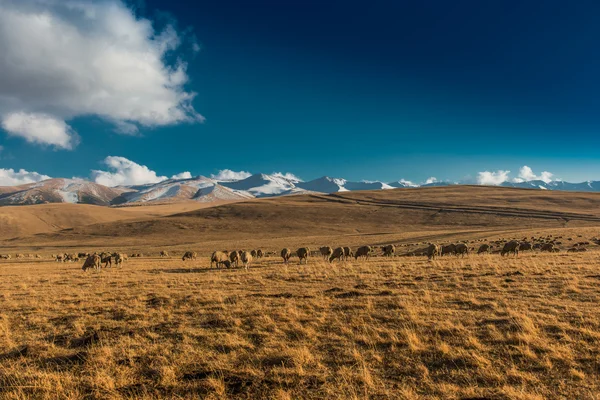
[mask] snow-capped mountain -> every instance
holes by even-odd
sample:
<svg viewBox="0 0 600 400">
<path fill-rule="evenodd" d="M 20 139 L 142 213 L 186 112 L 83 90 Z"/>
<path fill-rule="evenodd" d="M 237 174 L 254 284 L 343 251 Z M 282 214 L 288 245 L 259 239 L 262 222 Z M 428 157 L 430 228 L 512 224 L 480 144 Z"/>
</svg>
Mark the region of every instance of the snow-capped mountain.
<svg viewBox="0 0 600 400">
<path fill-rule="evenodd" d="M 347 190 L 344 186 L 347 182 L 343 179 L 330 178 L 330 177 L 325 176 L 311 181 L 305 182 L 299 182 L 298 186 L 303 189 L 309 191 L 323 193 L 331 193 L 347 191 Z"/>
<path fill-rule="evenodd" d="M 0 191 L 0 205 L 22 205 L 52 203 L 81 203 L 99 205 L 110 205 L 113 199 L 119 196 L 130 189 L 124 188 L 111 188 L 81 179 L 70 179 L 56 178 L 34 183 L 11 187 L 3 187 Z"/>
<path fill-rule="evenodd" d="M 188 200 L 194 200 L 202 202 L 214 202 L 222 200 L 240 200 L 254 198 L 251 194 L 230 189 L 219 184 L 216 180 L 202 176 L 189 179 L 170 179 L 154 184 L 128 187 L 133 191 L 124 193 L 113 200 L 112 204 L 122 204 L 169 203 Z"/>
<path fill-rule="evenodd" d="M 255 197 L 268 197 L 289 194 L 295 189 L 297 189 L 298 180 L 291 179 L 276 175 L 260 174 L 255 174 L 247 178 L 237 181 L 221 181 L 220 184 L 234 190 L 248 193 Z"/>
<path fill-rule="evenodd" d="M 365 190 L 376 190 L 454 185 L 458 183 L 440 181 L 418 185 L 404 180 L 388 183 L 373 181 L 354 182 L 339 178 L 323 177 L 306 182 L 279 174 L 256 174 L 244 179 L 236 180 L 222 180 L 200 176 L 188 179 L 171 179 L 153 184 L 116 187 L 112 188 L 81 179 L 68 179 L 58 178 L 14 187 L 0 187 L 0 205 L 22 205 L 48 203 L 80 203 L 102 205 L 136 205 L 174 203 L 184 201 L 194 201 L 206 203 L 243 200 L 257 198 L 310 193 L 332 193 Z M 522 182 L 504 182 L 501 186 L 527 189 L 593 192 L 600 192 L 600 181 L 591 181 L 579 183 L 556 181 L 547 182 L 539 180 Z"/>
</svg>

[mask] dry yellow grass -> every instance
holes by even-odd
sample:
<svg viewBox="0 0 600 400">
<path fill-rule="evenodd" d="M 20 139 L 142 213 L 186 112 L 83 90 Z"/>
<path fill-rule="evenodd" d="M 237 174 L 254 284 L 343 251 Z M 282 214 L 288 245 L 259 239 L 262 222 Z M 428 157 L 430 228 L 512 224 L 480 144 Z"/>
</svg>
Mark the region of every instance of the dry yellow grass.
<svg viewBox="0 0 600 400">
<path fill-rule="evenodd" d="M 527 399 L 563 398 L 594 399 L 600 391 L 600 333 L 598 252 L 570 254 L 527 254 L 515 259 L 493 255 L 443 258 L 432 262 L 416 257 L 374 258 L 367 262 L 325 263 L 314 258 L 306 266 L 284 265 L 276 258 L 263 259 L 246 272 L 242 270 L 208 270 L 208 257 L 185 263 L 178 259 L 130 259 L 122 269 L 109 269 L 96 273 L 82 273 L 79 265 L 46 261 L 0 262 L 0 397 L 8 399 L 39 398 L 278 398 L 371 398 L 438 399 L 458 398 Z"/>
<path fill-rule="evenodd" d="M 598 399 L 600 391 L 600 245 L 589 244 L 587 253 L 565 253 L 572 244 L 600 236 L 600 194 L 552 193 L 504 189 L 455 187 L 449 188 L 351 193 L 332 196 L 301 196 L 238 203 L 200 210 L 171 205 L 145 209 L 102 209 L 68 205 L 1 209 L 13 218 L 10 226 L 38 235 L 0 240 L 0 254 L 12 253 L 13 260 L 0 260 L 0 399 L 50 399 L 259 398 L 286 399 L 306 398 L 491 399 Z M 209 270 L 209 255 L 213 250 L 261 248 L 276 255 L 284 247 L 349 246 L 395 244 L 401 254 L 423 247 L 427 241 L 442 243 L 468 241 L 475 248 L 483 241 L 552 236 L 561 242 L 562 253 L 525 253 L 516 258 L 473 254 L 465 258 L 445 257 L 429 262 L 423 257 L 394 257 L 329 264 L 314 256 L 305 267 L 297 265 L 297 257 L 286 267 L 275 256 L 259 260 L 248 270 Z M 50 262 L 50 253 L 105 251 L 144 253 L 144 258 L 130 258 L 122 268 L 83 273 L 80 264 Z M 35 217 L 48 214 L 68 224 L 68 229 L 36 227 Z M 197 251 L 199 260 L 181 262 L 185 250 Z M 41 254 L 43 259 L 14 259 L 15 253 Z M 168 250 L 172 258 L 157 258 L 159 250 Z"/>
</svg>

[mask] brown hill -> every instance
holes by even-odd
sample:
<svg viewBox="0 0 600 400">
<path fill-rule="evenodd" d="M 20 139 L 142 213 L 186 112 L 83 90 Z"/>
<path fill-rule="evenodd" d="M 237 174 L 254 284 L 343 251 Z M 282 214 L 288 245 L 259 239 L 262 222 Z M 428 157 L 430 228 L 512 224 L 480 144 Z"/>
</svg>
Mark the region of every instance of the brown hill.
<svg viewBox="0 0 600 400">
<path fill-rule="evenodd" d="M 97 224 L 73 224 L 71 229 L 36 236 L 34 242 L 46 246 L 128 247 L 168 246 L 178 248 L 191 247 L 207 251 L 216 246 L 232 247 L 253 247 L 270 243 L 277 247 L 282 244 L 288 245 L 330 243 L 334 244 L 387 243 L 398 243 L 408 240 L 428 240 L 459 235 L 463 237 L 497 234 L 514 230 L 592 226 L 600 225 L 600 193 L 543 192 L 519 189 L 470 186 L 443 187 L 345 193 L 330 195 L 305 195 L 248 201 L 157 217 L 144 218 L 143 212 L 136 221 L 123 221 L 123 216 L 113 217 L 116 222 L 99 220 Z M 12 245 L 25 244 L 25 241 L 13 240 Z M 108 213 L 120 211 L 106 208 Z"/>
</svg>

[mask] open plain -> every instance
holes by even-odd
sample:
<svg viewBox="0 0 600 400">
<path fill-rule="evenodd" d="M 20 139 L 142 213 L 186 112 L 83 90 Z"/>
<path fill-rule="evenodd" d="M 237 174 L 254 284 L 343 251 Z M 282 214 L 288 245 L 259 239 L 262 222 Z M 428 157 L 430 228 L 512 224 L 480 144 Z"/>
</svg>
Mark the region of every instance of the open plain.
<svg viewBox="0 0 600 400">
<path fill-rule="evenodd" d="M 2 208 L 0 254 L 11 254 L 10 260 L 0 260 L 0 398 L 136 399 L 141 398 L 246 398 L 553 399 L 598 399 L 600 391 L 600 245 L 600 195 L 481 187 L 449 187 L 293 196 L 227 204 L 214 207 L 127 209 L 71 205 L 67 212 L 58 205 Z M 351 246 L 354 250 L 364 244 L 376 248 L 369 260 L 326 261 L 315 253 L 301 266 L 294 255 L 287 265 L 277 256 L 282 248 Z M 83 272 L 80 263 L 54 262 L 53 254 L 103 251 L 143 255 L 127 259 L 122 267 Z M 250 268 L 210 269 L 210 254 L 216 250 L 248 250 L 262 248 L 268 255 L 251 263 Z M 508 239 L 532 242 L 553 242 L 560 252 L 523 251 L 517 257 L 475 253 L 480 244 L 493 243 L 497 252 Z M 472 249 L 467 257 L 443 256 L 430 260 L 419 253 L 429 242 L 440 244 L 464 242 Z M 395 244 L 395 257 L 382 257 L 379 246 Z M 181 261 L 184 250 L 198 252 L 198 259 Z M 159 257 L 159 251 L 168 251 L 171 257 Z"/>
</svg>

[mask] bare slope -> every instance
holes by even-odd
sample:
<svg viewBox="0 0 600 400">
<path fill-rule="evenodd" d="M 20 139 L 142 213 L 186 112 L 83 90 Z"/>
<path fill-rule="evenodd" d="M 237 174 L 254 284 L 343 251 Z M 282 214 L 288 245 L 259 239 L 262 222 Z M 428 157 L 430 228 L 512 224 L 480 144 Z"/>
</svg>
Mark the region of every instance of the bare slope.
<svg viewBox="0 0 600 400">
<path fill-rule="evenodd" d="M 100 223 L 95 225 L 79 225 L 70 230 L 39 236 L 34 241 L 45 246 L 62 244 L 92 246 L 130 245 L 185 246 L 219 242 L 235 246 L 240 241 L 271 241 L 289 237 L 289 243 L 297 243 L 290 238 L 301 238 L 305 242 L 321 242 L 316 239 L 311 241 L 306 238 L 339 238 L 342 243 L 367 241 L 372 243 L 401 241 L 406 235 L 426 240 L 451 233 L 470 232 L 508 231 L 516 229 L 551 228 L 600 225 L 600 215 L 597 210 L 600 203 L 600 195 L 562 192 L 543 193 L 521 189 L 457 186 L 455 187 L 408 189 L 326 195 L 305 195 L 241 202 L 142 220 Z"/>
</svg>

